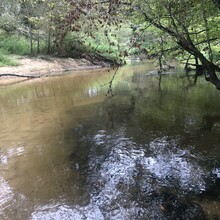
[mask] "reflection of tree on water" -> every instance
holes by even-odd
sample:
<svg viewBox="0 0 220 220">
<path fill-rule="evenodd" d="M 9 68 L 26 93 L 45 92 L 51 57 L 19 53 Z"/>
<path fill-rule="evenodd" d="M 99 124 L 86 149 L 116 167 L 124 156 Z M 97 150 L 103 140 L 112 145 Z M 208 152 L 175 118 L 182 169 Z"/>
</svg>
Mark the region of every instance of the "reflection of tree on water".
<svg viewBox="0 0 220 220">
<path fill-rule="evenodd" d="M 215 125 L 220 125 L 220 115 L 205 115 L 203 118 L 203 127 L 206 131 L 207 130 L 211 131 Z"/>
<path fill-rule="evenodd" d="M 169 140 L 166 138 L 156 140 L 148 144 L 138 146 L 132 138 L 127 138 L 125 128 L 111 133 L 101 130 L 95 135 L 86 138 L 86 146 L 90 149 L 86 158 L 88 158 L 86 170 L 81 170 L 87 177 L 87 181 L 90 198 L 89 206 L 99 210 L 102 214 L 103 219 L 165 219 L 169 218 L 174 219 L 179 218 L 183 219 L 204 218 L 204 214 L 201 207 L 197 204 L 191 201 L 190 195 L 196 195 L 205 190 L 206 184 L 204 178 L 207 172 L 204 168 L 200 167 L 199 162 L 200 158 L 195 160 L 196 156 L 191 154 L 190 151 L 179 148 L 177 143 L 173 140 Z M 80 167 L 81 158 L 78 162 Z"/>
<path fill-rule="evenodd" d="M 133 95 L 131 95 L 128 99 L 127 95 L 124 100 L 125 101 L 126 99 L 126 104 L 122 105 L 115 105 L 114 101 L 114 99 L 112 103 L 111 101 L 113 100 L 106 100 L 106 110 L 108 117 L 108 119 L 107 124 L 112 128 L 114 128 L 114 121 L 117 116 L 118 116 L 118 112 L 119 112 L 125 116 L 120 118 L 122 119 L 121 120 L 129 120 L 129 116 L 130 116 L 135 113 L 136 97 Z M 120 120 L 117 120 L 117 122 L 120 121 Z M 114 98 L 113 96 L 112 98 Z"/>
</svg>

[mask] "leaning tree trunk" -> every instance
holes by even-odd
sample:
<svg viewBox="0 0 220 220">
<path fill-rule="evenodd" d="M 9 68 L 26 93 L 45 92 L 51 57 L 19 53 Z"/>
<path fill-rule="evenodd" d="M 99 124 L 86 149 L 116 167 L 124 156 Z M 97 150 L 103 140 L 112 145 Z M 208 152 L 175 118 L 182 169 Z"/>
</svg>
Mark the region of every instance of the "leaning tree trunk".
<svg viewBox="0 0 220 220">
<path fill-rule="evenodd" d="M 220 67 L 219 67 L 212 62 L 207 59 L 195 46 L 192 42 L 188 41 L 183 38 L 179 38 L 179 41 L 177 42 L 180 46 L 191 54 L 194 55 L 195 58 L 199 59 L 202 65 L 202 69 L 205 76 L 205 79 L 210 82 L 216 86 L 216 88 L 220 90 L 220 80 L 217 75 L 216 73 L 217 71 L 220 72 Z"/>
<path fill-rule="evenodd" d="M 216 88 L 220 90 L 220 81 L 216 73 L 216 71 L 220 72 L 220 67 L 216 65 L 205 57 L 194 44 L 192 41 L 188 32 L 186 32 L 187 36 L 181 35 L 177 32 L 179 31 L 176 32 L 170 28 L 163 25 L 155 20 L 146 13 L 139 7 L 138 6 L 136 10 L 137 10 L 144 16 L 145 20 L 157 28 L 167 33 L 175 39 L 176 43 L 186 51 L 191 54 L 196 58 L 199 59 L 202 64 L 203 73 L 205 73 L 205 76 L 206 80 L 210 82 L 216 86 Z M 184 26 L 184 30 L 186 31 L 187 30 Z"/>
<path fill-rule="evenodd" d="M 202 69 L 206 80 L 210 82 L 216 86 L 216 88 L 220 90 L 220 81 L 216 73 L 216 71 L 220 71 L 220 68 L 212 62 L 207 59 L 195 46 L 194 49 L 194 56 L 198 58 L 201 61 L 202 65 Z"/>
<path fill-rule="evenodd" d="M 201 60 L 203 68 L 203 70 L 206 80 L 209 81 L 216 86 L 216 88 L 220 90 L 220 81 L 217 75 L 216 74 L 216 69 L 217 69 L 215 65 L 211 62 L 207 60 Z"/>
<path fill-rule="evenodd" d="M 217 75 L 216 76 L 216 71 L 220 72 L 220 67 L 219 67 L 212 62 L 207 59 L 198 49 L 194 44 L 191 39 L 188 32 L 187 31 L 187 36 L 181 35 L 168 27 L 165 26 L 155 20 L 139 8 L 135 9 L 144 16 L 145 20 L 146 21 L 150 23 L 157 28 L 167 33 L 175 39 L 177 44 L 189 53 L 193 55 L 194 57 L 199 59 L 201 61 L 203 70 L 204 70 L 206 80 L 209 81 L 216 86 L 216 88 L 220 90 L 220 81 Z"/>
</svg>

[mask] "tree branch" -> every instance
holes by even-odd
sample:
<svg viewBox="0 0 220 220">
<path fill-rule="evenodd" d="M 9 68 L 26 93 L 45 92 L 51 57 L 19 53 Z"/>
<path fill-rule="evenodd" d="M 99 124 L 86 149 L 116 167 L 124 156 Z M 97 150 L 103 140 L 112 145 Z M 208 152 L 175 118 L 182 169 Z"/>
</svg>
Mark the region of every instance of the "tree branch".
<svg viewBox="0 0 220 220">
<path fill-rule="evenodd" d="M 10 76 L 14 77 L 12 76 L 16 77 L 29 78 L 27 79 L 39 78 L 43 76 L 41 75 L 36 76 L 34 75 L 23 75 L 15 74 L 11 74 L 5 73 L 7 74 L 0 74 L 0 77 L 9 76 Z M 45 76 L 46 76 L 46 74 L 42 75 Z"/>
</svg>

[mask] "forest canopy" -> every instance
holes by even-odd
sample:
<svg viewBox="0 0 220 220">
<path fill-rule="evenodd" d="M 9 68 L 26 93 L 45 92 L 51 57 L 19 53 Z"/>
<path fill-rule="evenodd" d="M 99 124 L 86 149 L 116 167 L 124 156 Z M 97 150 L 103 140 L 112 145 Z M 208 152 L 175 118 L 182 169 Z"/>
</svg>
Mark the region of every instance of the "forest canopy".
<svg viewBox="0 0 220 220">
<path fill-rule="evenodd" d="M 99 56 L 117 60 L 117 62 L 123 62 L 125 56 L 138 53 L 144 53 L 149 57 L 158 57 L 161 59 L 171 58 L 175 57 L 181 62 L 185 63 L 185 68 L 195 67 L 197 75 L 204 75 L 206 80 L 215 85 L 217 89 L 220 89 L 220 81 L 218 77 L 220 70 L 220 0 L 158 0 L 91 0 L 87 1 L 81 0 L 63 0 L 59 1 L 55 0 L 2 0 L 0 4 L 0 49 L 9 52 L 15 53 L 21 49 L 11 47 L 8 39 L 23 38 L 27 43 L 29 52 L 23 50 L 23 53 L 37 54 L 41 53 L 52 54 L 58 54 L 62 56 L 67 56 L 80 57 L 85 55 L 90 57 Z"/>
</svg>

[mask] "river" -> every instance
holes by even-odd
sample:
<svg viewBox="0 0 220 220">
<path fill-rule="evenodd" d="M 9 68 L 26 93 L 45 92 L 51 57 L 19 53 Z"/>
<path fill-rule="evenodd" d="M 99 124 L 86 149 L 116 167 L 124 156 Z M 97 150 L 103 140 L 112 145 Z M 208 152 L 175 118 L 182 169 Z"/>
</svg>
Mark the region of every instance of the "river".
<svg viewBox="0 0 220 220">
<path fill-rule="evenodd" d="M 113 76 L 115 71 L 101 70 L 69 73 L 65 75 L 48 78 L 32 80 L 0 88 L 0 220 L 43 220 L 69 220 L 94 219 L 98 220 L 169 219 L 219 219 L 220 213 L 220 92 L 202 78 L 197 80 L 197 85 L 193 85 L 193 79 L 184 78 L 182 71 L 174 70 L 169 74 L 162 77 L 160 82 L 157 75 L 152 74 L 153 65 L 149 63 L 139 63 L 119 68 L 112 85 L 112 94 L 107 95 L 109 83 Z"/>
</svg>

